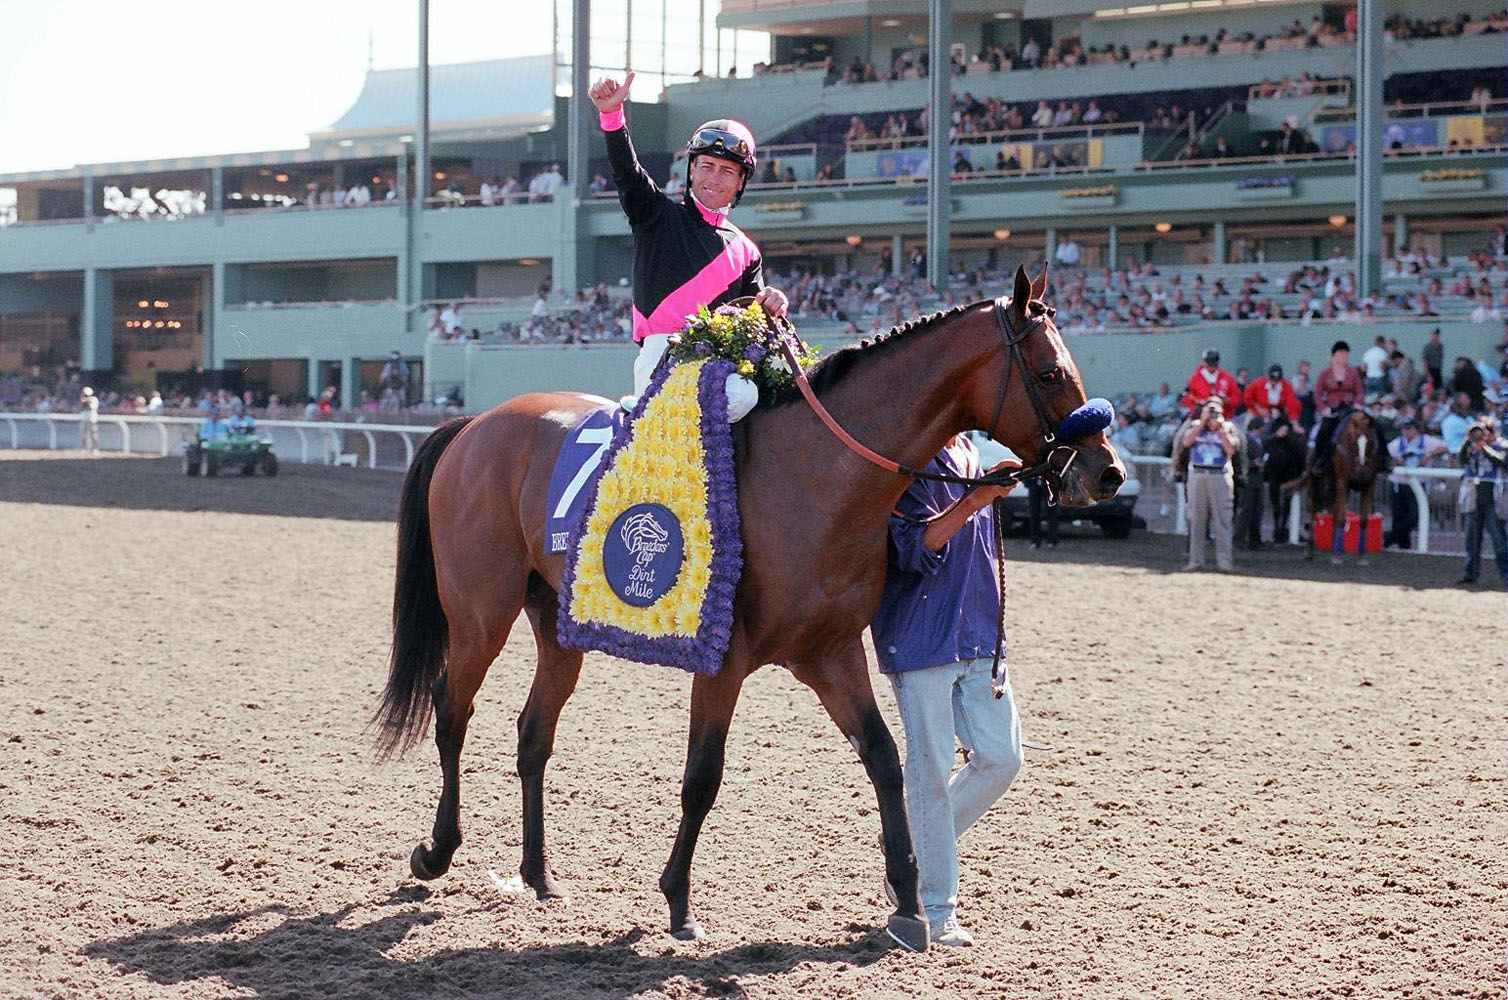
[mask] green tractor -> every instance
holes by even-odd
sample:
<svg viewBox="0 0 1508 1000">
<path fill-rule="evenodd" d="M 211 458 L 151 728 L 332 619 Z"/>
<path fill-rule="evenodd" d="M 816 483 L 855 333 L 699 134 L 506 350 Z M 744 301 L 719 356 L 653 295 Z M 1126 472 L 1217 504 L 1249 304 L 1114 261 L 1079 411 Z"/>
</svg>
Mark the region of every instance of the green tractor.
<svg viewBox="0 0 1508 1000">
<path fill-rule="evenodd" d="M 276 476 L 278 471 L 278 459 L 272 451 L 272 440 L 252 433 L 233 432 L 206 442 L 195 435 L 183 443 L 183 471 L 186 476 L 215 477 L 223 470 L 238 468 L 244 476 L 252 476 L 259 468 L 265 476 Z"/>
</svg>

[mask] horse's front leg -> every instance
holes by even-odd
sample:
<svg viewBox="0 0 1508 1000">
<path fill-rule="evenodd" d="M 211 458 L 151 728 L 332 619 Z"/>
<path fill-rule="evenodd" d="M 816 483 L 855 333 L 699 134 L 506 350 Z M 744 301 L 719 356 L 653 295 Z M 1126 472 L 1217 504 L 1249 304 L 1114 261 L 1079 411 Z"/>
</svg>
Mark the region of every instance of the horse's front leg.
<svg viewBox="0 0 1508 1000">
<path fill-rule="evenodd" d="M 701 827 L 717 796 L 722 779 L 727 733 L 747 669 L 741 658 L 730 653 L 721 671 L 714 677 L 698 676 L 693 680 L 688 754 L 682 784 L 682 815 L 673 850 L 658 884 L 669 902 L 672 935 L 679 940 L 700 940 L 706 934 L 690 912 L 689 896 L 691 863 Z"/>
<path fill-rule="evenodd" d="M 898 897 L 897 910 L 889 919 L 886 930 L 890 937 L 909 950 L 925 951 L 929 943 L 929 926 L 922 914 L 919 892 L 918 871 L 905 809 L 902 772 L 897 747 L 875 702 L 862 643 L 857 639 L 813 662 L 793 664 L 792 673 L 815 691 L 833 721 L 857 751 L 874 788 L 880 816 L 887 881 Z"/>
</svg>

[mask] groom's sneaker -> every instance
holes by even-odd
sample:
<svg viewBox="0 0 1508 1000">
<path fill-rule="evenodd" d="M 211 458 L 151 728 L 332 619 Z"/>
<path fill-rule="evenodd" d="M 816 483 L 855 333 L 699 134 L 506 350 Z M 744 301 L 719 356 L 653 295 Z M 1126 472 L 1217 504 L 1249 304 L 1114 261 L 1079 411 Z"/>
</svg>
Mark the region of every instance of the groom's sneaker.
<svg viewBox="0 0 1508 1000">
<path fill-rule="evenodd" d="M 971 947 L 976 943 L 973 935 L 959 924 L 956 916 L 950 916 L 946 920 L 932 924 L 930 928 L 930 940 L 932 944 L 947 947 Z"/>
</svg>

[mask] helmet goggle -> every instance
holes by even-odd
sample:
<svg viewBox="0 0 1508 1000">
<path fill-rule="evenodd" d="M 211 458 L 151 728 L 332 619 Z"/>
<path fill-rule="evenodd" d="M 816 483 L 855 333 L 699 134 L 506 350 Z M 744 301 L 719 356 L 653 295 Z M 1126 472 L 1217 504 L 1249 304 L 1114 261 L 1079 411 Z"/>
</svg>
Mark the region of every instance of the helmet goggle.
<svg viewBox="0 0 1508 1000">
<path fill-rule="evenodd" d="M 747 165 L 754 159 L 754 152 L 746 139 L 730 131 L 714 128 L 702 128 L 695 133 L 688 147 L 688 151 L 691 155 L 729 153 Z"/>
</svg>

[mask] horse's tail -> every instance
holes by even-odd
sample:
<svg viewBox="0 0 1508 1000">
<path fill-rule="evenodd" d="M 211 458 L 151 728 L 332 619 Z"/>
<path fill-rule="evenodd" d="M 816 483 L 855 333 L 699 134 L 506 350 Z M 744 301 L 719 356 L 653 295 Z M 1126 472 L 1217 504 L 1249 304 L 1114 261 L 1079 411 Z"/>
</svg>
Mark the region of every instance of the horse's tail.
<svg viewBox="0 0 1508 1000">
<path fill-rule="evenodd" d="M 439 426 L 419 447 L 405 477 L 399 505 L 396 573 L 393 615 L 393 634 L 388 681 L 372 722 L 380 728 L 378 739 L 379 756 L 385 758 L 404 751 L 416 742 L 427 725 L 430 713 L 430 688 L 444 668 L 449 627 L 439 597 L 430 532 L 428 494 L 434 471 L 441 454 L 472 418 L 462 416 Z"/>
</svg>

